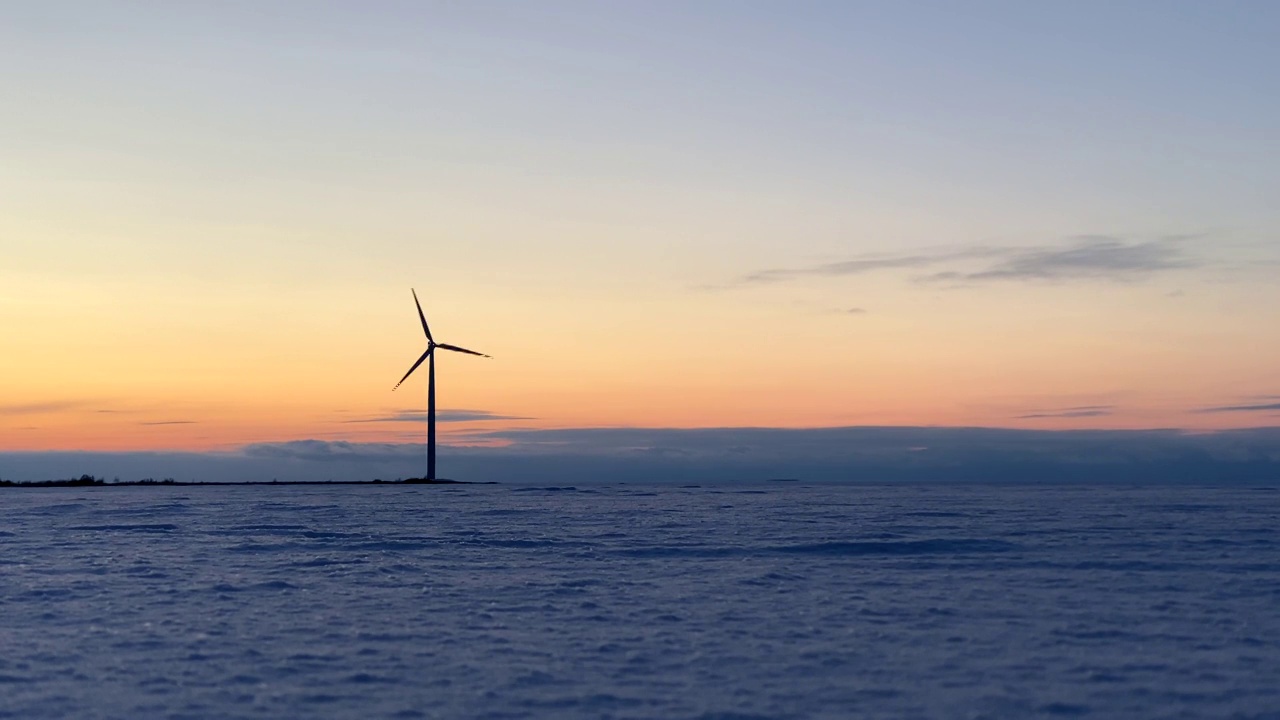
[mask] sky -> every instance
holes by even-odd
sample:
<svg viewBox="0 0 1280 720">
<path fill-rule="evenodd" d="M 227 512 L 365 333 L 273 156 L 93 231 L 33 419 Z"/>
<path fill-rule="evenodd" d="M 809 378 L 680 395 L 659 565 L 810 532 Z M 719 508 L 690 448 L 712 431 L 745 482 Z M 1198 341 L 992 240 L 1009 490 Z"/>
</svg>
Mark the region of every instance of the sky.
<svg viewBox="0 0 1280 720">
<path fill-rule="evenodd" d="M 1269 2 L 659 2 L 77 3 L 0 3 L 0 380 L 0 453 L 86 452 L 251 454 L 262 446 L 405 447 L 421 440 L 425 376 L 390 390 L 424 348 L 409 288 L 416 288 L 437 339 L 494 356 L 442 355 L 438 369 L 442 440 L 459 451 L 509 446 L 517 434 L 616 429 L 979 427 L 1045 432 L 1170 430 L 1191 433 L 1280 425 L 1280 45 L 1280 6 Z"/>
</svg>

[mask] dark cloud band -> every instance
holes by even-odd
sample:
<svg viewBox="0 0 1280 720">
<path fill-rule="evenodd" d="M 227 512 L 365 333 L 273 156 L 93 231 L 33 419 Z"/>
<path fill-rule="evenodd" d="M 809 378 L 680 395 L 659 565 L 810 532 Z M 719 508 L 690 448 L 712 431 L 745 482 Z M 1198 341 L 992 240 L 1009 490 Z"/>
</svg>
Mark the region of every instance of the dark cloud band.
<svg viewBox="0 0 1280 720">
<path fill-rule="evenodd" d="M 441 464 L 451 478 L 508 482 L 674 481 L 727 482 L 789 477 L 815 481 L 886 482 L 895 481 L 1033 483 L 1041 482 L 1212 483 L 1274 483 L 1280 475 L 1280 427 L 1200 433 L 1165 430 L 1124 431 L 1118 430 L 1042 431 L 990 428 L 846 427 L 805 429 L 743 428 L 682 429 L 660 428 L 511 429 L 467 434 L 466 442 L 482 446 L 442 446 Z M 183 480 L 360 480 L 416 476 L 422 472 L 424 450 L 420 443 L 359 443 L 341 440 L 301 440 L 250 445 L 229 453 L 0 453 L 0 478 L 15 480 L 40 480 L 89 474 L 126 479 L 172 477 Z"/>
</svg>

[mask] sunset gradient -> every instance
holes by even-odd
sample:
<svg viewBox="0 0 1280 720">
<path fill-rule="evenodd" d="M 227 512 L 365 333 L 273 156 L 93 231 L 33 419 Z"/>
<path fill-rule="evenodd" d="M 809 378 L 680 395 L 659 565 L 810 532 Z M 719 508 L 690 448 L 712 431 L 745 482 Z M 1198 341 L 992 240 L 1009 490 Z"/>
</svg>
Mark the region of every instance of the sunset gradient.
<svg viewBox="0 0 1280 720">
<path fill-rule="evenodd" d="M 442 442 L 461 445 L 475 432 L 507 428 L 933 426 L 1205 430 L 1280 425 L 1280 15 L 1276 3 L 819 3 L 279 3 L 149 4 L 52 2 L 8 7 L 0 27 L 0 57 L 7 69 L 0 98 L 0 450 L 217 450 L 302 439 L 409 443 L 423 438 L 424 378 L 390 389 L 423 348 L 410 288 L 416 288 L 435 334 L 494 357 L 438 359 Z"/>
</svg>

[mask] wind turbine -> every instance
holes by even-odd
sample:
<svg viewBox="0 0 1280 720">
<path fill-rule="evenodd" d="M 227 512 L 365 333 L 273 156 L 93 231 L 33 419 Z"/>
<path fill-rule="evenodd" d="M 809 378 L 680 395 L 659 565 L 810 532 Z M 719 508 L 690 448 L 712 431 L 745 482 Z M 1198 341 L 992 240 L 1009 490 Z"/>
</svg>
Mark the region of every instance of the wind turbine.
<svg viewBox="0 0 1280 720">
<path fill-rule="evenodd" d="M 435 480 L 436 436 L 435 365 L 434 350 L 438 348 L 487 358 L 492 356 L 453 345 L 435 342 L 433 338 L 415 290 L 411 289 L 421 324 L 427 340 L 427 348 L 424 352 L 394 387 L 393 391 L 399 387 L 425 360 L 429 360 L 427 431 L 427 474 L 425 480 L 430 481 Z"/>
</svg>

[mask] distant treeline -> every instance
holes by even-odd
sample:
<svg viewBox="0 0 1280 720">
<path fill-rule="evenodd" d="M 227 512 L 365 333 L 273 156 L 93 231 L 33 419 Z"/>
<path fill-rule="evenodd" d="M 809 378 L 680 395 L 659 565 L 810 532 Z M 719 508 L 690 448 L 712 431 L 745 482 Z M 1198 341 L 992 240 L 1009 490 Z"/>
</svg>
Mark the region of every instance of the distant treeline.
<svg viewBox="0 0 1280 720">
<path fill-rule="evenodd" d="M 0 487 L 74 487 L 108 485 L 105 479 L 86 474 L 76 479 L 63 479 L 39 481 L 13 481 L 0 479 Z M 160 481 L 150 478 L 134 481 L 121 482 L 118 477 L 111 484 L 144 485 L 170 485 L 175 483 L 174 478 L 166 478 Z"/>
<path fill-rule="evenodd" d="M 443 485 L 466 484 L 495 484 L 491 482 L 475 483 L 445 479 L 431 479 L 413 478 L 390 480 L 335 480 L 269 481 L 242 481 L 238 482 L 216 481 L 175 481 L 172 477 L 157 481 L 151 478 L 132 481 L 122 481 L 117 477 L 110 481 L 90 475 L 83 475 L 77 479 L 48 480 L 44 481 L 13 481 L 0 479 L 0 487 L 78 487 L 97 486 L 110 487 L 175 485 L 180 486 L 239 486 L 262 485 L 362 485 L 439 484 Z"/>
</svg>

